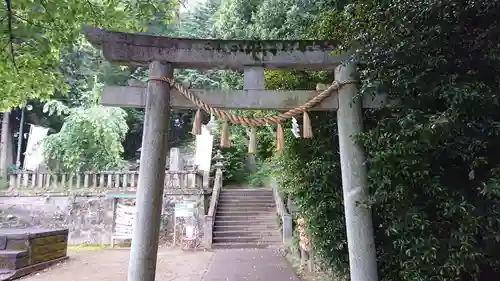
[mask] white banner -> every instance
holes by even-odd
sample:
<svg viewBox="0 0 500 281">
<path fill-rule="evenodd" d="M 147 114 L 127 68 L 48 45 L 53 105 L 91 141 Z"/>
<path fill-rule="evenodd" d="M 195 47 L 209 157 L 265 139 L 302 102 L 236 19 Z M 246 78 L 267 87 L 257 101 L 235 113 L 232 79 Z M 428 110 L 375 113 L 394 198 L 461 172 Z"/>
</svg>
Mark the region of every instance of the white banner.
<svg viewBox="0 0 500 281">
<path fill-rule="evenodd" d="M 213 136 L 206 132 L 204 132 L 200 135 L 196 135 L 196 146 L 195 159 L 194 164 L 198 166 L 199 170 L 205 171 L 209 172 L 211 163 L 213 140 Z"/>
<path fill-rule="evenodd" d="M 23 169 L 25 170 L 29 170 L 33 171 L 38 170 L 39 166 L 44 162 L 43 152 L 43 139 L 47 136 L 49 129 L 44 127 L 32 125 L 30 127 L 30 131 L 26 148 Z"/>
</svg>

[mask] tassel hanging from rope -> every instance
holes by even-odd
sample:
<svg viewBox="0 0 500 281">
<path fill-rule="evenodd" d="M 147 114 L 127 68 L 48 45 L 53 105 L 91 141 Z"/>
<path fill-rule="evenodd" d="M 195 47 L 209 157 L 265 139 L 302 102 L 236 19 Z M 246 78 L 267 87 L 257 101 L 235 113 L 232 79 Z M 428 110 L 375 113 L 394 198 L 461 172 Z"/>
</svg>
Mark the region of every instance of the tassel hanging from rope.
<svg viewBox="0 0 500 281">
<path fill-rule="evenodd" d="M 284 149 L 285 144 L 284 141 L 284 135 L 282 125 L 279 123 L 278 122 L 276 135 L 277 137 L 277 150 L 278 152 L 282 152 Z"/>
<path fill-rule="evenodd" d="M 201 134 L 201 130 L 202 114 L 201 109 L 198 109 L 196 113 L 195 118 L 193 123 L 192 134 L 195 135 L 199 135 Z"/>
<path fill-rule="evenodd" d="M 248 153 L 251 154 L 255 153 L 256 151 L 256 127 L 252 126 L 250 130 L 249 140 L 248 149 Z"/>
<path fill-rule="evenodd" d="M 311 122 L 308 114 L 307 111 L 304 111 L 303 114 L 303 138 L 312 138 L 313 136 Z"/>
<path fill-rule="evenodd" d="M 221 141 L 220 146 L 223 148 L 229 148 L 231 145 L 229 138 L 229 124 L 227 120 L 225 120 L 223 124 L 221 135 Z"/>
</svg>

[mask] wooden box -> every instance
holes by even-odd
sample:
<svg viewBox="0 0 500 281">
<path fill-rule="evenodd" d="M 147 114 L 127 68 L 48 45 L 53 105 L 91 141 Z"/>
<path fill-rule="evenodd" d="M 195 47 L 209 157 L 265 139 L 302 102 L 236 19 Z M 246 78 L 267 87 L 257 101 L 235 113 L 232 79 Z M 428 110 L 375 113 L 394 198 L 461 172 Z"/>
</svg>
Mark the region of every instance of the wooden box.
<svg viewBox="0 0 500 281">
<path fill-rule="evenodd" d="M 0 229 L 0 281 L 15 279 L 30 273 L 47 267 L 54 263 L 61 261 L 67 258 L 68 229 L 53 229 L 28 228 L 24 229 Z"/>
</svg>

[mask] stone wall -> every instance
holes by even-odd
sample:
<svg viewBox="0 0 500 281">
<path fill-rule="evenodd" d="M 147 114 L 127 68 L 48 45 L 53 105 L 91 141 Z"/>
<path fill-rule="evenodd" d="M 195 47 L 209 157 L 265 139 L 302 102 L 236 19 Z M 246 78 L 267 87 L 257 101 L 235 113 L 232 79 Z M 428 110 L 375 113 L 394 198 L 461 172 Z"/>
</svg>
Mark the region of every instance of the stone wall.
<svg viewBox="0 0 500 281">
<path fill-rule="evenodd" d="M 0 195 L 0 228 L 26 227 L 69 228 L 69 244 L 110 244 L 113 233 L 115 213 L 114 212 L 117 202 L 132 206 L 135 202 L 135 188 L 110 190 L 92 187 L 89 185 L 84 188 L 74 189 L 70 192 L 56 192 L 57 187 L 45 189 L 29 188 L 18 188 L 12 187 L 7 191 Z M 203 219 L 208 207 L 207 201 L 208 197 L 199 186 L 186 188 L 164 189 L 165 194 L 162 213 L 161 238 L 163 243 L 172 243 L 174 236 L 174 227 L 176 230 L 177 246 L 182 239 L 186 225 L 193 225 L 200 242 L 203 234 Z M 194 154 L 189 146 L 182 148 L 171 148 L 169 162 L 170 170 L 178 171 L 184 169 L 184 164 L 194 162 Z M 194 203 L 195 207 L 192 217 L 181 217 L 175 218 L 175 205 L 181 203 Z"/>
<path fill-rule="evenodd" d="M 108 243 L 110 239 L 113 216 L 112 200 L 106 199 L 105 195 L 90 195 L 86 196 L 61 194 L 54 194 L 42 196 L 17 196 L 13 197 L 5 196 L 0 197 L 0 210 L 1 214 L 0 219 L 0 228 L 17 227 L 69 228 L 69 243 L 76 244 L 86 243 L 93 244 L 99 244 Z"/>
<path fill-rule="evenodd" d="M 129 200 L 135 201 L 135 199 L 108 198 L 105 194 L 48 194 L 43 196 L 35 195 L 0 196 L 0 228 L 19 227 L 69 228 L 69 244 L 110 244 L 113 227 L 114 209 L 114 202 Z M 165 195 L 161 237 L 164 242 L 171 242 L 173 237 L 174 221 L 174 209 L 176 203 L 196 203 L 198 209 L 193 218 L 197 227 L 199 238 L 202 234 L 202 221 L 205 210 L 204 195 Z M 182 237 L 183 228 L 186 221 L 178 218 L 177 237 Z"/>
</svg>

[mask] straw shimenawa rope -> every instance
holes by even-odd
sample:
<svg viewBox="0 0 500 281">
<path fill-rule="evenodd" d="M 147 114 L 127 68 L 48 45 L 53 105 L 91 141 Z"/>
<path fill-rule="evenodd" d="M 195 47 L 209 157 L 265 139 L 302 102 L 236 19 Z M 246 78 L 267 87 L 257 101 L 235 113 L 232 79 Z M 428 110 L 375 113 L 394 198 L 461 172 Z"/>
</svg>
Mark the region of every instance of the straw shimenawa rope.
<svg viewBox="0 0 500 281">
<path fill-rule="evenodd" d="M 228 111 L 215 108 L 205 103 L 201 100 L 192 92 L 187 89 L 179 83 L 175 82 L 172 78 L 166 77 L 152 77 L 147 80 L 154 80 L 166 82 L 177 89 L 182 95 L 193 103 L 196 107 L 216 116 L 216 117 L 224 119 L 234 124 L 240 124 L 250 126 L 258 126 L 275 124 L 279 124 L 284 120 L 288 119 L 297 115 L 305 112 L 319 104 L 333 92 L 338 90 L 341 87 L 348 84 L 353 84 L 357 83 L 357 80 L 334 81 L 328 88 L 311 99 L 301 106 L 289 110 L 276 116 L 265 117 L 257 118 L 234 115 Z"/>
</svg>

